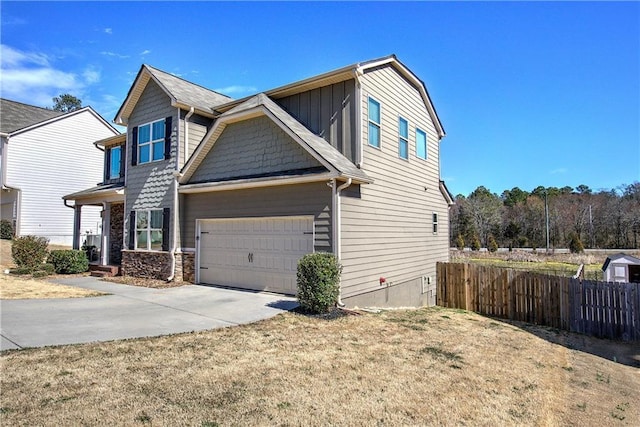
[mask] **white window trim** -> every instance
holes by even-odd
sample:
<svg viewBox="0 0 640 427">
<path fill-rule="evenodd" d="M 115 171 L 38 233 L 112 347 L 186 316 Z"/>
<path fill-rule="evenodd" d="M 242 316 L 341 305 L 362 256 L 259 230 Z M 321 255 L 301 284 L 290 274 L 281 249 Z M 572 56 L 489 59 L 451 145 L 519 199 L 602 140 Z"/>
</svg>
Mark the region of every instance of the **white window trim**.
<svg viewBox="0 0 640 427">
<path fill-rule="evenodd" d="M 153 140 L 153 124 L 161 122 L 165 125 L 165 118 L 149 122 L 148 122 L 138 126 L 137 133 L 138 131 L 137 140 L 137 154 L 138 164 L 144 164 L 156 162 L 164 160 L 164 144 L 166 135 L 159 139 Z M 140 128 L 146 126 L 149 125 L 150 129 L 150 141 L 143 143 L 140 142 Z M 156 143 L 161 143 L 163 150 L 162 149 L 163 155 L 158 159 L 153 159 L 153 145 Z M 141 146 L 149 146 L 149 161 L 142 161 L 141 156 Z"/>
<path fill-rule="evenodd" d="M 108 179 L 117 179 L 121 178 L 122 162 L 124 161 L 123 157 L 124 151 L 122 145 L 115 145 L 108 148 L 109 152 L 109 164 Z M 119 158 L 120 163 L 118 166 L 118 171 L 116 175 L 112 177 L 113 159 L 112 154 L 115 149 L 120 150 L 120 160 Z"/>
<path fill-rule="evenodd" d="M 409 161 L 409 157 L 410 157 L 409 153 L 410 149 L 409 142 L 409 121 L 402 116 L 398 116 L 398 157 L 402 160 Z M 400 124 L 403 120 L 406 124 L 407 133 L 406 137 L 402 136 Z M 406 144 L 406 157 L 404 157 L 400 154 L 401 152 L 400 147 L 403 140 Z"/>
<path fill-rule="evenodd" d="M 135 242 L 134 249 L 138 251 L 152 251 L 159 252 L 163 249 L 151 249 L 151 235 L 152 231 L 160 231 L 161 236 L 163 232 L 163 228 L 162 223 L 159 228 L 151 228 L 151 212 L 156 211 L 160 212 L 162 218 L 163 209 L 140 209 L 134 211 L 136 212 L 135 219 Z M 146 229 L 141 229 L 137 228 L 138 222 L 138 214 L 141 212 L 146 212 L 148 216 Z M 142 248 L 138 247 L 138 231 L 146 230 L 147 236 L 147 243 L 146 248 Z"/>
<path fill-rule="evenodd" d="M 421 159 L 419 160 L 427 161 L 429 157 L 428 142 L 428 137 L 427 132 L 417 127 L 415 128 L 416 140 L 416 158 Z M 425 138 L 425 157 L 420 157 L 418 154 L 418 137 L 417 139 L 418 132 L 424 134 Z"/>
<path fill-rule="evenodd" d="M 436 212 L 432 212 L 432 231 L 434 235 L 437 235 L 438 233 L 439 218 L 439 214 Z"/>
<path fill-rule="evenodd" d="M 367 145 L 370 147 L 381 150 L 382 148 L 382 128 L 381 124 L 382 120 L 382 103 L 373 97 L 369 95 L 367 97 Z M 373 124 L 378 127 L 379 132 L 378 133 L 379 138 L 378 142 L 378 146 L 372 145 L 370 141 L 371 141 L 369 131 L 369 124 Z M 370 119 L 370 101 L 373 101 L 378 104 L 379 114 L 379 122 L 376 122 Z"/>
</svg>

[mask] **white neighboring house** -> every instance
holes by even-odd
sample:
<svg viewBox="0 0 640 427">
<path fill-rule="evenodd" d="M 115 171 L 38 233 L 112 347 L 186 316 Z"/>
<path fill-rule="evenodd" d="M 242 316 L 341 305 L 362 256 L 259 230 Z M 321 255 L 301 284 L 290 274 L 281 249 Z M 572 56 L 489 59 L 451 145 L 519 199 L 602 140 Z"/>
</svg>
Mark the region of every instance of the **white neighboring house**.
<svg viewBox="0 0 640 427">
<path fill-rule="evenodd" d="M 64 205 L 62 196 L 97 184 L 102 180 L 103 174 L 104 153 L 94 146 L 94 141 L 119 134 L 120 133 L 90 107 L 85 107 L 73 112 L 63 113 L 0 98 L 0 170 L 1 186 L 0 211 L 2 220 L 12 220 L 16 236 L 35 235 L 48 238 L 51 244 L 72 246 L 74 226 L 74 210 Z M 82 214 L 81 232 L 98 233 L 101 221 L 99 207 Z"/>
</svg>

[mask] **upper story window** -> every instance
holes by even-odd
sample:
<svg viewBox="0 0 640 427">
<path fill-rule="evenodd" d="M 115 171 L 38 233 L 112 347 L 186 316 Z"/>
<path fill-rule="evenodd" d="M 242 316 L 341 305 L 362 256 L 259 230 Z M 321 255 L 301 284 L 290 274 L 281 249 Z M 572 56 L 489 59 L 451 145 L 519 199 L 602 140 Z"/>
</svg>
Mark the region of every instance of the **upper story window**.
<svg viewBox="0 0 640 427">
<path fill-rule="evenodd" d="M 143 125 L 138 127 L 138 137 L 137 141 L 138 145 L 138 164 L 161 160 L 165 158 L 165 119 Z"/>
<path fill-rule="evenodd" d="M 416 156 L 422 159 L 427 159 L 427 133 L 421 130 L 416 128 Z"/>
<path fill-rule="evenodd" d="M 108 179 L 115 179 L 120 178 L 121 174 L 122 156 L 122 146 L 115 146 L 110 148 L 109 149 L 109 166 Z"/>
<path fill-rule="evenodd" d="M 368 100 L 368 144 L 379 149 L 380 143 L 381 136 L 380 132 L 381 126 L 381 114 L 380 103 L 369 97 Z"/>
<path fill-rule="evenodd" d="M 408 121 L 401 117 L 399 119 L 399 146 L 398 150 L 400 158 L 404 159 L 408 159 L 409 144 L 408 139 Z"/>
</svg>

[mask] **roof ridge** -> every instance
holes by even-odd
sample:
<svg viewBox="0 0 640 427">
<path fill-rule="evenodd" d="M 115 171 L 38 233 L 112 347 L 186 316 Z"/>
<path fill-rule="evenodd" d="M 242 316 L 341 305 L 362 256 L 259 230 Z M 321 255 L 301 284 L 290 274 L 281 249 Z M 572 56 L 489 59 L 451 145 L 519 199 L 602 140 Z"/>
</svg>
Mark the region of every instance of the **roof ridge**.
<svg viewBox="0 0 640 427">
<path fill-rule="evenodd" d="M 208 91 L 227 98 L 232 99 L 230 96 L 206 87 L 198 83 L 195 83 L 182 77 L 176 75 L 167 71 L 160 69 L 149 64 L 145 63 L 142 65 L 152 70 L 160 72 L 171 77 L 182 81 L 191 85 L 196 86 Z"/>
</svg>

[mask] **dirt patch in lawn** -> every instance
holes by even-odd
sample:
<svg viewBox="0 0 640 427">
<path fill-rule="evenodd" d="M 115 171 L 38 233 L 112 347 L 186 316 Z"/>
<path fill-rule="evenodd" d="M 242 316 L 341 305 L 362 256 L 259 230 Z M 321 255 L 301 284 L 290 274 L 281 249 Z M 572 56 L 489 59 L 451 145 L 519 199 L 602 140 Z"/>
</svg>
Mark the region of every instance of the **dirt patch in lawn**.
<svg viewBox="0 0 640 427">
<path fill-rule="evenodd" d="M 78 298 L 105 295 L 104 293 L 50 282 L 44 279 L 37 279 L 1 273 L 0 278 L 0 299 L 8 300 L 9 299 L 32 299 L 55 298 Z M 69 277 L 67 276 L 55 276 L 58 277 Z"/>
<path fill-rule="evenodd" d="M 547 336 L 527 331 L 525 324 L 504 322 L 459 310 L 433 308 L 344 316 L 330 320 L 291 313 L 250 325 L 167 337 L 5 352 L 0 358 L 1 369 L 0 422 L 7 425 L 33 424 L 66 425 L 312 425 L 640 425 L 640 373 L 639 369 L 577 349 L 573 342 L 584 337 L 545 329 Z M 639 351 L 638 345 L 616 343 L 631 352 Z M 611 341 L 595 340 L 605 347 Z"/>
</svg>

